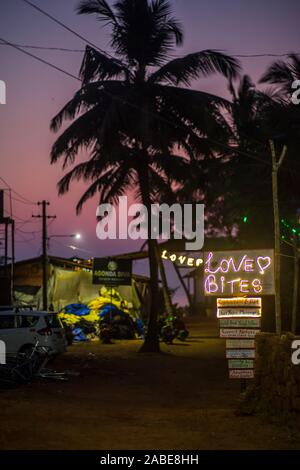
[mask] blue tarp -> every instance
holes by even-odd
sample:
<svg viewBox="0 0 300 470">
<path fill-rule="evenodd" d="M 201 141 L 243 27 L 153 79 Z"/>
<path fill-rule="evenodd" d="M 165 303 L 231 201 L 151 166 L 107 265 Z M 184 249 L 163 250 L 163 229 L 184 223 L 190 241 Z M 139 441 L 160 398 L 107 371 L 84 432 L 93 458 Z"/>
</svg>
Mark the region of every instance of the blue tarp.
<svg viewBox="0 0 300 470">
<path fill-rule="evenodd" d="M 138 333 L 143 340 L 144 338 L 144 326 L 142 320 L 139 318 L 137 318 L 136 321 L 135 321 Z"/>
<path fill-rule="evenodd" d="M 101 320 L 110 323 L 114 323 L 114 318 L 119 317 L 124 320 L 128 320 L 128 322 L 133 322 L 129 314 L 120 309 L 113 304 L 108 303 L 104 305 L 99 311 L 98 314 Z M 82 317 L 90 313 L 90 308 L 83 304 L 69 304 L 64 308 L 64 312 Z M 74 341 L 87 341 L 87 338 L 81 327 L 76 327 L 72 330 Z M 139 318 L 134 321 L 137 330 L 140 337 L 144 338 L 144 329 L 143 322 Z"/>
<path fill-rule="evenodd" d="M 84 304 L 69 304 L 64 308 L 64 312 L 69 314 L 73 314 L 78 316 L 82 316 L 87 315 L 90 313 L 90 309 Z"/>
<path fill-rule="evenodd" d="M 73 340 L 76 341 L 87 341 L 87 337 L 86 336 L 82 330 L 81 328 L 76 328 L 72 330 L 73 336 Z"/>
<path fill-rule="evenodd" d="M 108 316 L 117 316 L 117 315 L 125 318 L 129 315 L 115 306 L 116 305 L 110 304 L 105 304 L 101 309 L 99 314 L 101 319 L 105 319 Z"/>
</svg>

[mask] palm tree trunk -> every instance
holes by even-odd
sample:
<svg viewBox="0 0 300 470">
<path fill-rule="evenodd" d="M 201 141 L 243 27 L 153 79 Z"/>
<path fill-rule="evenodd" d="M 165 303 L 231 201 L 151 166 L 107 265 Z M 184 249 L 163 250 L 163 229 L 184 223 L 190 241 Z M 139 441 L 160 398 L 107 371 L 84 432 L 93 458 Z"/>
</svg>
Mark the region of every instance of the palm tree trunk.
<svg viewBox="0 0 300 470">
<path fill-rule="evenodd" d="M 156 245 L 156 251 L 158 266 L 159 264 L 160 275 L 162 283 L 163 294 L 166 311 L 166 312 L 168 316 L 169 317 L 174 315 L 174 308 L 173 306 L 169 288 L 168 285 L 167 278 L 162 258 L 161 258 L 159 250 L 157 244 Z"/>
<path fill-rule="evenodd" d="M 142 197 L 142 201 L 148 212 L 148 250 L 149 256 L 150 278 L 150 304 L 148 326 L 145 340 L 139 352 L 160 352 L 158 325 L 158 309 L 157 311 L 159 290 L 158 289 L 158 266 L 156 254 L 156 240 L 151 239 L 151 205 L 148 170 L 146 166 L 141 166 L 138 173 L 139 175 L 139 179 L 140 189 Z"/>
</svg>

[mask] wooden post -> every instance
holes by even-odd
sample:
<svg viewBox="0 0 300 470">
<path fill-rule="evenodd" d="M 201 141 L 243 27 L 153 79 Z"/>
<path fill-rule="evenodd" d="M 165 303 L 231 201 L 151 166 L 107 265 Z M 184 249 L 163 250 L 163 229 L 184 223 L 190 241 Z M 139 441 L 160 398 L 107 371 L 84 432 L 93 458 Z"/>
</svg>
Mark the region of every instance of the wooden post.
<svg viewBox="0 0 300 470">
<path fill-rule="evenodd" d="M 274 141 L 270 140 L 269 142 L 271 151 L 272 161 L 272 183 L 273 203 L 274 225 L 274 238 L 275 260 L 275 314 L 276 332 L 279 336 L 282 330 L 281 319 L 281 315 L 280 276 L 280 226 L 279 213 L 278 190 L 278 171 L 281 165 L 286 154 L 287 148 L 288 147 L 284 146 L 278 162 L 276 155 Z"/>
<path fill-rule="evenodd" d="M 177 275 L 182 287 L 183 288 L 187 298 L 189 304 L 189 308 L 191 312 L 192 310 L 193 304 L 190 292 L 185 283 L 180 271 L 179 267 L 178 267 L 175 262 L 173 265 Z"/>
<path fill-rule="evenodd" d="M 174 314 L 174 310 L 168 285 L 165 271 L 162 258 L 161 258 L 159 249 L 156 243 L 156 252 L 157 262 L 159 266 L 160 273 L 162 284 L 163 293 L 166 310 L 167 315 L 169 316 L 173 316 Z"/>
<path fill-rule="evenodd" d="M 297 323 L 297 314 L 298 298 L 298 294 L 299 272 L 299 256 L 297 244 L 297 235 L 295 235 L 294 238 L 293 242 L 294 250 L 294 270 L 293 291 L 292 316 L 291 329 L 292 333 L 296 335 Z"/>
</svg>

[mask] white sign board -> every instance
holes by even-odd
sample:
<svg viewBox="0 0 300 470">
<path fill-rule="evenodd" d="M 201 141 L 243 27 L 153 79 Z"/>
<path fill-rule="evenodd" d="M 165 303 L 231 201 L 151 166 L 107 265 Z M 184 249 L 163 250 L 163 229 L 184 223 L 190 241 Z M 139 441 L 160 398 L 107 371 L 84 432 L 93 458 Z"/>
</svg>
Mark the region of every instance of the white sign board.
<svg viewBox="0 0 300 470">
<path fill-rule="evenodd" d="M 261 323 L 261 319 L 259 318 L 220 318 L 220 327 L 222 328 L 226 327 L 233 328 L 240 328 L 244 327 L 249 328 L 260 328 Z"/>
<path fill-rule="evenodd" d="M 262 304 L 262 299 L 259 297 L 232 297 L 228 298 L 218 298 L 217 301 L 217 307 L 220 308 L 230 307 L 233 308 L 256 308 L 261 308 Z"/>
<path fill-rule="evenodd" d="M 252 369 L 233 369 L 229 370 L 229 378 L 232 379 L 253 379 L 254 377 L 254 370 Z"/>
<path fill-rule="evenodd" d="M 254 361 L 250 359 L 229 359 L 228 361 L 228 365 L 229 369 L 253 369 L 254 367 Z"/>
<path fill-rule="evenodd" d="M 257 334 L 259 330 L 251 329 L 242 329 L 238 328 L 234 329 L 220 328 L 220 337 L 223 338 L 254 338 L 256 334 Z"/>
<path fill-rule="evenodd" d="M 245 308 L 229 308 L 227 307 L 225 308 L 221 307 L 223 308 L 218 308 L 217 312 L 217 316 L 218 318 L 239 317 L 260 317 L 261 315 L 261 308 L 254 307 L 254 308 L 249 307 Z"/>
<path fill-rule="evenodd" d="M 243 348 L 248 349 L 255 348 L 255 340 L 253 339 L 227 339 L 226 342 L 226 348 L 229 349 L 245 349 Z"/>
<path fill-rule="evenodd" d="M 226 352 L 226 358 L 229 359 L 254 359 L 255 357 L 255 349 L 236 349 L 238 350 L 227 349 Z"/>
</svg>

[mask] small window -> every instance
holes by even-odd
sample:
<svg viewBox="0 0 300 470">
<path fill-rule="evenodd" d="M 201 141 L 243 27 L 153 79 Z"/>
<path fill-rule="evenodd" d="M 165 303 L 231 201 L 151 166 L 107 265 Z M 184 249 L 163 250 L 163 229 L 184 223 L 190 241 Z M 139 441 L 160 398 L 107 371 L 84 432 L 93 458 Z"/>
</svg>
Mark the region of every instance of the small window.
<svg viewBox="0 0 300 470">
<path fill-rule="evenodd" d="M 6 315 L 0 315 L 0 329 L 11 329 L 15 328 L 15 319 L 14 315 L 4 316 Z"/>
<path fill-rule="evenodd" d="M 45 318 L 46 320 L 47 326 L 51 328 L 62 328 L 62 325 L 60 319 L 55 315 L 50 315 Z"/>
<path fill-rule="evenodd" d="M 30 328 L 35 326 L 38 322 L 39 318 L 38 316 L 28 315 L 20 315 L 18 319 L 18 327 L 21 328 Z"/>
</svg>

